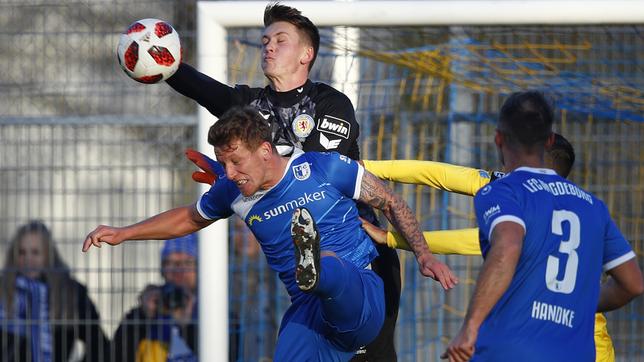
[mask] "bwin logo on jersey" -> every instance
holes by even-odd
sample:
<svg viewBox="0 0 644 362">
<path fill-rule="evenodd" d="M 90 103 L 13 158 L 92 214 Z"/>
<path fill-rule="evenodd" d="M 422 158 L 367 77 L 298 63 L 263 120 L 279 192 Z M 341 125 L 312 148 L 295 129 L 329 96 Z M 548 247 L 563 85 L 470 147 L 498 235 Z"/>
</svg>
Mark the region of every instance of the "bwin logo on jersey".
<svg viewBox="0 0 644 362">
<path fill-rule="evenodd" d="M 344 120 L 334 117 L 327 115 L 325 115 L 322 119 L 317 125 L 317 130 L 323 132 L 339 136 L 348 139 L 349 137 L 351 125 L 350 123 Z"/>
<path fill-rule="evenodd" d="M 309 178 L 311 172 L 310 168 L 309 163 L 306 162 L 301 164 L 292 167 L 294 175 L 297 180 L 303 181 Z"/>
</svg>

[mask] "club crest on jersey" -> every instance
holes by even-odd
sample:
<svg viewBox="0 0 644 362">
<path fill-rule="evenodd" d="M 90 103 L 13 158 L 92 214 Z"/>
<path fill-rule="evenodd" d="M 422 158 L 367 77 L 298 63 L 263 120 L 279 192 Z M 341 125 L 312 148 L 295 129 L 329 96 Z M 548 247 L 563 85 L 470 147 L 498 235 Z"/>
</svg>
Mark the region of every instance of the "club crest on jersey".
<svg viewBox="0 0 644 362">
<path fill-rule="evenodd" d="M 312 131 L 315 124 L 313 119 L 310 115 L 306 114 L 300 114 L 293 120 L 292 124 L 292 128 L 295 135 L 299 138 L 306 138 Z"/>
<path fill-rule="evenodd" d="M 327 133 L 342 137 L 348 140 L 350 132 L 351 124 L 345 120 L 334 117 L 327 115 L 325 115 L 319 122 L 317 125 L 317 129 L 318 131 Z"/>
<path fill-rule="evenodd" d="M 488 184 L 489 185 L 484 186 L 482 190 L 481 191 L 481 195 L 484 196 L 488 194 L 492 190 L 492 186 Z"/>
<path fill-rule="evenodd" d="M 294 175 L 297 180 L 303 181 L 309 178 L 311 172 L 310 168 L 309 163 L 306 162 L 301 164 L 292 167 Z"/>
</svg>

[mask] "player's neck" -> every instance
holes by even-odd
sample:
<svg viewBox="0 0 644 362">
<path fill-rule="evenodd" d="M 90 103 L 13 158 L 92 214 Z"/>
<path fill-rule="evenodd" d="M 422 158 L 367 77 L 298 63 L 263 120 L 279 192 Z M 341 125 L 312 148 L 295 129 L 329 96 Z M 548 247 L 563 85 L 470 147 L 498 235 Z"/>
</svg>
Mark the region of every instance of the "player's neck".
<svg viewBox="0 0 644 362">
<path fill-rule="evenodd" d="M 267 168 L 266 179 L 261 188 L 265 190 L 274 186 L 280 182 L 285 172 L 289 159 L 288 157 L 284 157 L 277 155 L 269 160 L 266 165 Z"/>
<path fill-rule="evenodd" d="M 267 76 L 271 84 L 271 88 L 277 92 L 287 92 L 303 86 L 306 82 L 308 78 L 308 73 L 303 73 L 299 74 L 292 74 L 289 76 L 282 77 L 278 76 Z"/>
<path fill-rule="evenodd" d="M 520 167 L 544 168 L 545 164 L 543 159 L 543 155 L 529 154 L 521 154 L 506 153 L 504 156 L 504 171 L 508 173 Z"/>
</svg>

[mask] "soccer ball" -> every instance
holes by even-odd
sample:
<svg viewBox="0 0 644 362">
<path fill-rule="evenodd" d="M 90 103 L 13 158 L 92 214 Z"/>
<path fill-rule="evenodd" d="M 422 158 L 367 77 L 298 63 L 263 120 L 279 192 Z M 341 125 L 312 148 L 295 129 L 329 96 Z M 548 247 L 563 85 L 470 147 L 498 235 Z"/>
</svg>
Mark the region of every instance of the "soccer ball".
<svg viewBox="0 0 644 362">
<path fill-rule="evenodd" d="M 128 76 L 141 83 L 155 83 L 168 78 L 177 70 L 181 60 L 181 48 L 179 35 L 171 25 L 164 21 L 156 19 L 142 19 L 131 24 L 121 36 L 117 50 L 117 56 L 120 66 Z"/>
</svg>

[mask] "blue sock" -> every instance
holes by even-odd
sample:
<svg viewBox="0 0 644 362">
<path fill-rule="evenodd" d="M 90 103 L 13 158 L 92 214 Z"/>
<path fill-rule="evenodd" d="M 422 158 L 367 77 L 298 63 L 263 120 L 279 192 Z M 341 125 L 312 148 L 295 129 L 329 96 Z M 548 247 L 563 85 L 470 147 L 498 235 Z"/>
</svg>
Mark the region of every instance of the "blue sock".
<svg viewBox="0 0 644 362">
<path fill-rule="evenodd" d="M 314 293 L 321 298 L 323 315 L 328 322 L 340 329 L 350 329 L 355 327 L 359 322 L 362 310 L 364 296 L 362 281 L 358 268 L 350 262 L 344 262 L 338 258 L 333 256 L 325 256 L 320 259 L 321 269 L 320 281 Z"/>
</svg>

